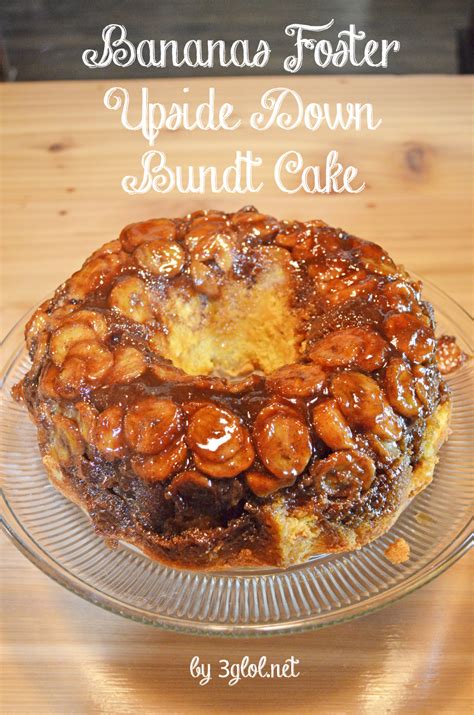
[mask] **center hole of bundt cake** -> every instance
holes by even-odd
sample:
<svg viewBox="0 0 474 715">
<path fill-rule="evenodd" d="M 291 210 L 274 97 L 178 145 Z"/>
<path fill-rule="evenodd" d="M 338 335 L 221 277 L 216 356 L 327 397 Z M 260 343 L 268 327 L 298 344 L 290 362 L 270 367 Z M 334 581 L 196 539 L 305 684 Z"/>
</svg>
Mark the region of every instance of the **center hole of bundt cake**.
<svg viewBox="0 0 474 715">
<path fill-rule="evenodd" d="M 251 282 L 238 278 L 224 282 L 217 298 L 209 298 L 198 293 L 185 291 L 174 291 L 165 302 L 163 316 L 167 332 L 162 350 L 164 356 L 172 361 L 175 366 L 192 375 L 207 375 L 236 376 L 258 371 L 268 373 L 282 366 L 296 361 L 299 353 L 299 322 L 296 311 L 292 308 L 293 294 L 293 282 L 289 269 L 276 261 L 269 261 Z"/>
</svg>

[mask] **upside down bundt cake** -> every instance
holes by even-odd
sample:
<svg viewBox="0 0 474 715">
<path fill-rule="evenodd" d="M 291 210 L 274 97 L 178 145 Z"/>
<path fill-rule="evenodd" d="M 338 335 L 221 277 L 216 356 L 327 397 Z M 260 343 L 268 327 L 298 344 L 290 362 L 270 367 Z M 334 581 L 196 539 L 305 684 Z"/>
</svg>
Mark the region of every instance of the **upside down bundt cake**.
<svg viewBox="0 0 474 715">
<path fill-rule="evenodd" d="M 36 424 L 44 464 L 54 485 L 88 512 L 96 529 L 112 545 L 120 540 L 134 544 L 154 559 L 179 567 L 209 569 L 252 565 L 288 566 L 317 554 L 357 549 L 386 531 L 411 499 L 431 481 L 438 451 L 448 432 L 450 398 L 437 366 L 433 310 L 421 297 L 421 287 L 378 246 L 317 221 L 279 221 L 249 206 L 237 212 L 199 211 L 178 219 L 154 219 L 126 226 L 118 239 L 105 244 L 34 313 L 25 330 L 32 366 L 14 393 L 24 400 Z"/>
</svg>

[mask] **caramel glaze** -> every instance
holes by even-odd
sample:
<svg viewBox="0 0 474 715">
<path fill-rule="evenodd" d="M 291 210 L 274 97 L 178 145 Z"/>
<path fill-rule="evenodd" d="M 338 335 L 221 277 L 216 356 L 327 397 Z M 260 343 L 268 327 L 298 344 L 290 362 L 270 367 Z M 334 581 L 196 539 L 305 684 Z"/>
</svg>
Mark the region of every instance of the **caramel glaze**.
<svg viewBox="0 0 474 715">
<path fill-rule="evenodd" d="M 379 247 L 319 222 L 278 221 L 249 206 L 236 213 L 198 212 L 176 220 L 159 219 L 125 227 L 119 239 L 98 250 L 34 315 L 25 331 L 33 365 L 15 394 L 22 396 L 38 426 L 41 450 L 59 463 L 66 484 L 62 488 L 87 508 L 97 530 L 111 541 L 122 538 L 134 541 L 156 558 L 186 566 L 211 566 L 218 549 L 220 562 L 231 563 L 236 554 L 260 552 L 262 563 L 278 564 L 273 528 L 263 507 L 282 497 L 290 511 L 304 508 L 317 516 L 330 548 L 335 536 L 334 524 L 374 526 L 383 515 L 396 512 L 406 492 L 407 466 L 417 464 L 427 419 L 448 394 L 436 363 L 433 310 L 421 297 L 421 288 Z M 260 370 L 238 378 L 186 375 L 150 348 L 150 338 L 162 329 L 158 307 L 171 291 L 200 295 L 203 302 L 217 300 L 228 276 L 252 286 L 267 257 L 289 263 L 293 283 L 292 307 L 300 317 L 302 336 L 300 361 L 265 376 Z"/>
</svg>

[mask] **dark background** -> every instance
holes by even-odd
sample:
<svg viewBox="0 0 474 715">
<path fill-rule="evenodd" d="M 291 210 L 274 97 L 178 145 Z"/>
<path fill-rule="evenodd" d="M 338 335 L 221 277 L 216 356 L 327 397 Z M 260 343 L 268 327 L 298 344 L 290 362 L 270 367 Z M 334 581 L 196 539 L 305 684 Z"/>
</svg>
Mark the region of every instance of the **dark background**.
<svg viewBox="0 0 474 715">
<path fill-rule="evenodd" d="M 290 52 L 293 40 L 285 36 L 284 28 L 289 23 L 324 24 L 335 17 L 335 26 L 322 36 L 329 39 L 335 38 L 338 31 L 353 23 L 371 39 L 398 39 L 402 45 L 399 54 L 390 54 L 389 69 L 352 68 L 317 70 L 326 73 L 376 72 L 400 74 L 421 73 L 455 73 L 472 71 L 472 50 L 474 34 L 471 24 L 472 9 L 470 0 L 266 0 L 252 2 L 245 0 L 223 0 L 216 2 L 204 0 L 118 0 L 0 0 L 0 17 L 2 32 L 1 67 L 4 80 L 39 80 L 158 76 L 192 76 L 202 74 L 239 74 L 239 69 L 194 70 L 187 68 L 146 69 L 136 65 L 126 69 L 113 66 L 105 69 L 92 70 L 85 67 L 80 57 L 85 48 L 102 48 L 101 31 L 110 22 L 126 25 L 129 39 L 136 43 L 142 39 L 176 39 L 181 45 L 190 39 L 222 39 L 230 42 L 237 39 L 247 39 L 253 42 L 263 38 L 270 42 L 273 54 L 264 70 L 243 70 L 241 74 L 281 74 L 283 60 Z M 315 68 L 308 61 L 299 74 L 315 72 Z"/>
</svg>

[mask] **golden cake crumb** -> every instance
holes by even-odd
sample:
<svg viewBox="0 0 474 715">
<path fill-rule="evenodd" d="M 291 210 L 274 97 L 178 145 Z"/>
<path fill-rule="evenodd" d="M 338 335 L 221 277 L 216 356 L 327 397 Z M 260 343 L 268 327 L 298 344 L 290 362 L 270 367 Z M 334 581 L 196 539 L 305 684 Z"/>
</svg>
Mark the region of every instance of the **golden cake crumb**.
<svg viewBox="0 0 474 715">
<path fill-rule="evenodd" d="M 410 546 L 404 538 L 398 538 L 387 547 L 384 553 L 386 558 L 393 564 L 400 564 L 404 563 L 409 559 L 410 555 Z"/>
</svg>

